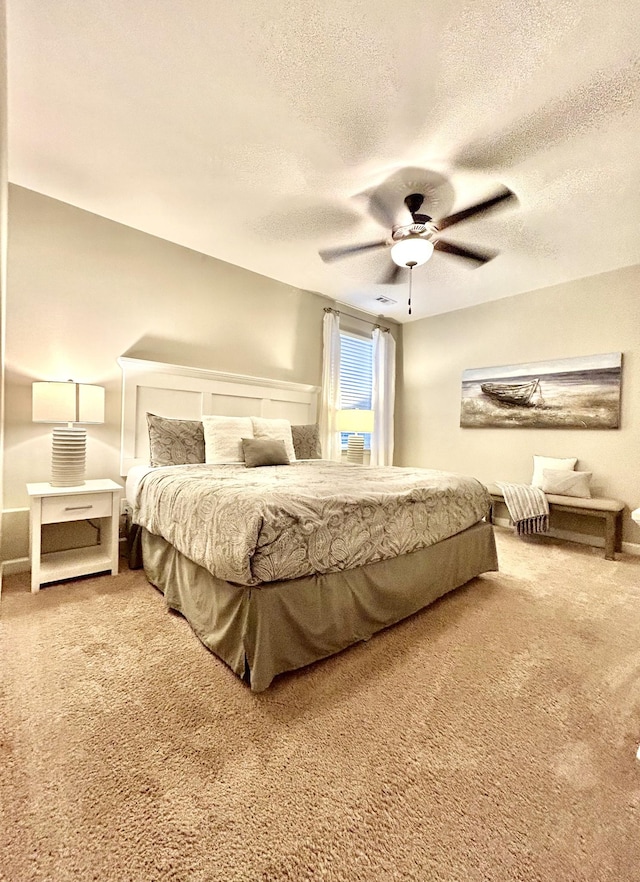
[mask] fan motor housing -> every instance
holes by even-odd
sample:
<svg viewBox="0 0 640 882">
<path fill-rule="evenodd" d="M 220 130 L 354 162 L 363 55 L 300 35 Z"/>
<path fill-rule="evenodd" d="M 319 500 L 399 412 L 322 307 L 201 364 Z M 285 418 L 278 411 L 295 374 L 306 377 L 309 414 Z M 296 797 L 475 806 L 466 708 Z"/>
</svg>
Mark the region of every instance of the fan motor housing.
<svg viewBox="0 0 640 882">
<path fill-rule="evenodd" d="M 437 230 L 433 223 L 414 223 L 397 227 L 392 232 L 392 237 L 393 241 L 399 241 L 410 236 L 418 236 L 428 238 L 435 234 Z"/>
</svg>

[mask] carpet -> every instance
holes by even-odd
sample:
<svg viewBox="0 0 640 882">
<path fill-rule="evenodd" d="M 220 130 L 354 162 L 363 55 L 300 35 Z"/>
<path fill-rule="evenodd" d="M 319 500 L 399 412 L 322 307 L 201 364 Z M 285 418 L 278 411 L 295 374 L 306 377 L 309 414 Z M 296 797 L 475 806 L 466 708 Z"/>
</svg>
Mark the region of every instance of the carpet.
<svg viewBox="0 0 640 882">
<path fill-rule="evenodd" d="M 449 882 L 629 882 L 640 879 L 640 762 L 634 759 L 640 734 L 640 558 L 623 555 L 606 562 L 599 551 L 538 536 L 520 540 L 505 528 L 496 528 L 501 572 L 479 577 L 415 616 L 330 659 L 277 679 L 268 691 L 255 695 L 198 642 L 183 618 L 165 610 L 162 596 L 136 571 L 57 584 L 30 595 L 27 574 L 6 578 L 0 608 L 0 879 L 4 882 L 91 880 L 122 882 L 266 882 L 407 880 Z"/>
</svg>

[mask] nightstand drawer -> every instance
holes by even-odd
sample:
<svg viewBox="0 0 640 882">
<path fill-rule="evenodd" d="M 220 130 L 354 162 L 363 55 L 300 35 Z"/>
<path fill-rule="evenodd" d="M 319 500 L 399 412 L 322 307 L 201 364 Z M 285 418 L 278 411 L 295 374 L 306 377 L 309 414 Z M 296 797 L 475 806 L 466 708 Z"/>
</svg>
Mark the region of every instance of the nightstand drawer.
<svg viewBox="0 0 640 882">
<path fill-rule="evenodd" d="M 112 513 L 112 493 L 93 493 L 59 496 L 43 497 L 42 502 L 42 524 L 105 517 L 110 517 Z"/>
</svg>

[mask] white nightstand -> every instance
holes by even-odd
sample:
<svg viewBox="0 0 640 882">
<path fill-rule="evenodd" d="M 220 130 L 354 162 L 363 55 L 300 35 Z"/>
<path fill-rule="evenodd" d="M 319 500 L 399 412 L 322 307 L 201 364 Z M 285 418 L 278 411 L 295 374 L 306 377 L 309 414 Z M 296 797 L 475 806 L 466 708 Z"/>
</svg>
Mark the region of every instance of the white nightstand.
<svg viewBox="0 0 640 882">
<path fill-rule="evenodd" d="M 30 500 L 30 538 L 31 592 L 38 592 L 42 584 L 107 571 L 114 575 L 118 574 L 119 500 L 123 490 L 122 486 L 109 479 L 87 480 L 82 486 L 68 487 L 55 487 L 48 483 L 30 483 L 26 485 Z M 100 544 L 83 548 L 78 548 L 45 554 L 41 554 L 41 528 L 43 524 L 70 522 L 95 518 L 100 521 Z"/>
</svg>

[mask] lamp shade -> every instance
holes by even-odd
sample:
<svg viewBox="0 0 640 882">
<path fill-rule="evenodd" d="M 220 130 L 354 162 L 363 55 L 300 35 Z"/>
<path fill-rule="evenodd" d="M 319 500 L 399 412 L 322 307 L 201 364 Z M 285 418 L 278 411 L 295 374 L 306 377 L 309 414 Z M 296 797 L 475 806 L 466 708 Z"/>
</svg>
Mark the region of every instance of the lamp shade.
<svg viewBox="0 0 640 882">
<path fill-rule="evenodd" d="M 32 418 L 33 422 L 70 423 L 85 423 L 98 424 L 104 422 L 105 410 L 105 387 L 88 384 L 78 384 L 71 381 L 65 382 L 45 382 L 34 382 L 32 386 Z"/>
<path fill-rule="evenodd" d="M 374 411 L 370 410 L 350 409 L 347 409 L 338 411 L 338 428 L 340 432 L 346 432 L 369 433 L 373 431 L 374 423 Z"/>
<path fill-rule="evenodd" d="M 91 424 L 99 424 L 104 423 L 105 417 L 105 390 L 102 386 L 87 384 L 77 384 L 77 415 L 76 422 Z"/>
<path fill-rule="evenodd" d="M 429 240 L 417 235 L 411 235 L 396 242 L 391 249 L 391 256 L 393 261 L 399 266 L 404 267 L 423 264 L 432 256 L 434 249 L 433 243 Z"/>
</svg>

